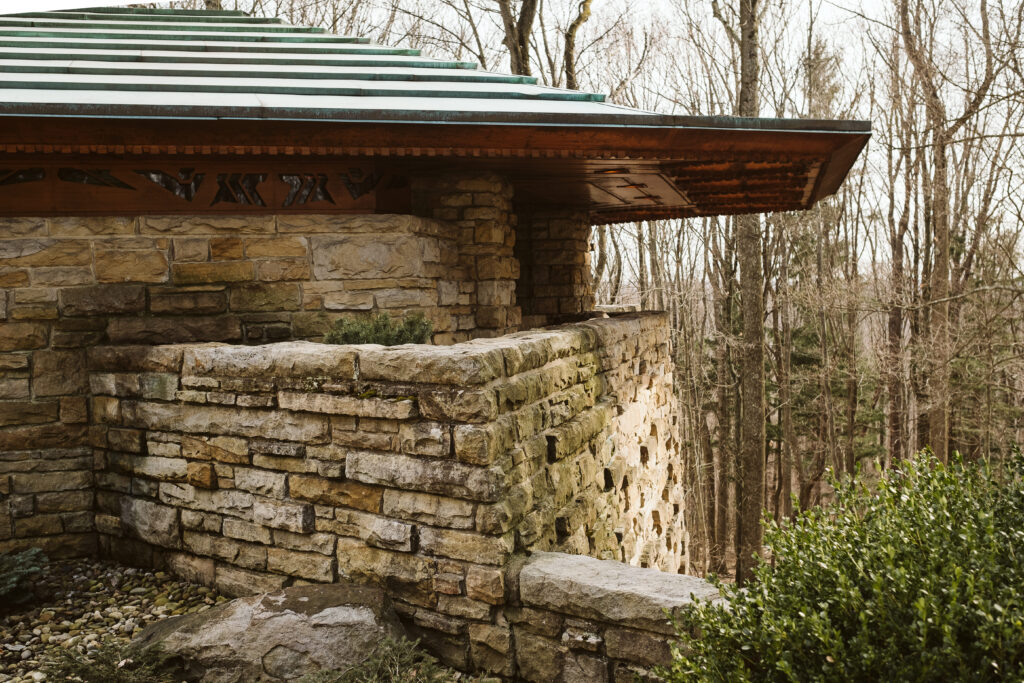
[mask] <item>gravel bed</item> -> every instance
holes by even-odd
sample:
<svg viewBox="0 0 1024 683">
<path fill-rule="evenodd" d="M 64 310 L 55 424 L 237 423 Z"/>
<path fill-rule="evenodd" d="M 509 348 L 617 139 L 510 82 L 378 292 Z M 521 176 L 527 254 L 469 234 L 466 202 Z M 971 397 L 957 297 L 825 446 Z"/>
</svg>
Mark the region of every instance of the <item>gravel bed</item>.
<svg viewBox="0 0 1024 683">
<path fill-rule="evenodd" d="M 164 572 L 151 572 L 93 560 L 51 562 L 33 581 L 33 590 L 38 598 L 20 607 L 8 608 L 0 607 L 0 683 L 39 681 L 46 680 L 46 675 L 40 671 L 49 653 L 59 648 L 76 648 L 81 652 L 93 651 L 101 642 L 126 641 L 147 625 L 160 619 L 204 610 L 226 599 L 211 589 L 177 580 Z"/>
</svg>

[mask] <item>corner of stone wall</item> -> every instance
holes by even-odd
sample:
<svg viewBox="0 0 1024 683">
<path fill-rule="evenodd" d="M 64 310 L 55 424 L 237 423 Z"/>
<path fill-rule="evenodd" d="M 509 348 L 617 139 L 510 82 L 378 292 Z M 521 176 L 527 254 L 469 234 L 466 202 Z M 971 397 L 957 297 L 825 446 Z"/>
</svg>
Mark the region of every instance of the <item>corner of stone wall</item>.
<svg viewBox="0 0 1024 683">
<path fill-rule="evenodd" d="M 520 275 L 519 263 L 514 254 L 516 235 L 516 217 L 512 211 L 513 187 L 507 179 L 496 173 L 476 173 L 470 174 L 445 174 L 413 179 L 413 207 L 417 214 L 434 218 L 454 226 L 458 230 L 459 266 L 466 273 L 457 295 L 469 305 L 454 335 L 436 340 L 440 343 L 452 343 L 474 337 L 489 337 L 500 336 L 519 329 L 521 313 L 516 301 L 516 282 Z"/>
<path fill-rule="evenodd" d="M 520 260 L 522 274 L 517 285 L 517 298 L 522 309 L 523 325 L 526 329 L 577 320 L 583 315 L 594 310 L 595 301 L 591 280 L 589 241 L 591 229 L 589 215 L 583 211 L 569 209 L 531 210 L 524 208 L 519 211 L 518 237 L 516 247 L 516 257 Z"/>
</svg>

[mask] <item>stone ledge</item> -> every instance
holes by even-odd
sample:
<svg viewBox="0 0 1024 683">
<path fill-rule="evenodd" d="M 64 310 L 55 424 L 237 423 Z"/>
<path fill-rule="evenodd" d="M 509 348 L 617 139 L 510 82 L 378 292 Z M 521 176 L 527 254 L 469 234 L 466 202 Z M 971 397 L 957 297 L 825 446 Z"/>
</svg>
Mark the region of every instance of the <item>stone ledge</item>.
<svg viewBox="0 0 1024 683">
<path fill-rule="evenodd" d="M 523 605 L 574 616 L 665 633 L 673 633 L 665 612 L 675 614 L 682 607 L 700 599 L 714 599 L 719 593 L 709 582 L 696 577 L 666 573 L 653 569 L 636 568 L 614 561 L 596 559 L 585 556 L 544 552 L 532 554 L 519 573 L 519 594 Z"/>
</svg>

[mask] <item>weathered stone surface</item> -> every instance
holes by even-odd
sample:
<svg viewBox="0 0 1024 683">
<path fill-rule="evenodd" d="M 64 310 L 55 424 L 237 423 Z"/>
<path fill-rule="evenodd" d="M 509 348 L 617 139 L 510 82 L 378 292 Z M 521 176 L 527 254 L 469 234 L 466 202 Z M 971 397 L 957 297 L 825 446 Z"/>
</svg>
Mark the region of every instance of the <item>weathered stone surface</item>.
<svg viewBox="0 0 1024 683">
<path fill-rule="evenodd" d="M 474 525 L 474 505 L 468 501 L 415 492 L 386 489 L 383 496 L 383 511 L 385 515 L 432 525 L 460 529 L 471 529 Z"/>
<path fill-rule="evenodd" d="M 421 275 L 424 262 L 439 262 L 440 255 L 437 241 L 406 234 L 385 233 L 381 234 L 351 234 L 340 236 L 316 236 L 310 238 L 310 248 L 313 255 L 313 275 L 320 280 L 395 277 L 413 277 Z"/>
<path fill-rule="evenodd" d="M 302 378 L 320 378 L 325 377 L 335 380 L 354 379 L 356 352 L 352 347 L 319 344 L 308 342 L 283 342 L 255 347 L 223 346 L 190 349 L 185 358 L 184 372 L 188 375 L 261 378 L 278 376 Z"/>
<path fill-rule="evenodd" d="M 292 498 L 324 505 L 347 507 L 372 512 L 379 512 L 382 495 L 382 488 L 351 481 L 338 481 L 319 476 L 310 476 L 292 473 L 289 478 L 289 493 Z"/>
<path fill-rule="evenodd" d="M 221 288 L 157 288 L 150 288 L 150 312 L 156 314 L 181 315 L 195 315 L 221 313 L 227 311 L 227 293 Z"/>
<path fill-rule="evenodd" d="M 328 421 L 322 416 L 302 415 L 281 411 L 257 410 L 240 411 L 232 408 L 216 406 L 191 406 L 146 402 L 126 402 L 123 407 L 125 425 L 168 431 L 180 431 L 188 433 L 211 433 L 235 436 L 264 437 L 316 443 L 325 441 L 327 437 Z"/>
<path fill-rule="evenodd" d="M 158 283 L 166 281 L 168 277 L 168 260 L 162 251 L 144 251 L 108 249 L 96 249 L 94 259 L 94 267 L 97 281 L 102 283 L 133 282 Z"/>
<path fill-rule="evenodd" d="M 405 382 L 414 379 L 418 382 L 435 384 L 472 385 L 483 384 L 503 375 L 504 371 L 500 352 L 484 348 L 475 348 L 468 344 L 451 347 L 442 347 L 415 345 L 388 347 L 364 347 L 360 349 L 360 377 L 369 380 L 385 380 Z"/>
<path fill-rule="evenodd" d="M 298 533 L 308 533 L 313 531 L 315 519 L 313 505 L 293 503 L 260 498 L 256 500 L 253 506 L 253 513 L 255 521 L 260 524 L 276 529 L 281 529 Z"/>
<path fill-rule="evenodd" d="M 284 496 L 286 488 L 286 474 L 264 470 L 235 467 L 234 472 L 234 480 L 236 488 L 267 496 L 279 498 Z"/>
<path fill-rule="evenodd" d="M 334 561 L 332 557 L 324 556 L 320 554 L 299 552 L 276 547 L 268 547 L 267 552 L 267 569 L 290 576 L 294 576 L 317 582 L 330 582 L 334 580 Z"/>
<path fill-rule="evenodd" d="M 671 660 L 670 639 L 660 635 L 632 629 L 618 628 L 608 628 L 605 632 L 605 649 L 609 658 L 623 660 L 649 667 L 667 665 Z"/>
<path fill-rule="evenodd" d="M 520 597 L 524 605 L 587 618 L 670 634 L 672 629 L 664 613 L 676 613 L 695 599 L 714 599 L 719 593 L 708 581 L 694 577 L 633 567 L 617 562 L 559 553 L 534 553 L 519 574 Z"/>
<path fill-rule="evenodd" d="M 92 472 L 75 472 L 16 473 L 11 475 L 11 492 L 16 493 L 32 493 L 76 490 L 89 488 L 92 484 Z"/>
<path fill-rule="evenodd" d="M 221 593 L 233 597 L 248 596 L 256 594 L 280 590 L 289 578 L 279 574 L 271 574 L 243 569 L 226 564 L 216 563 L 214 584 Z"/>
<path fill-rule="evenodd" d="M 293 311 L 299 309 L 301 301 L 299 285 L 290 283 L 254 283 L 230 289 L 229 304 L 232 310 L 239 311 Z"/>
<path fill-rule="evenodd" d="M 422 552 L 456 559 L 495 565 L 503 564 L 511 553 L 512 545 L 508 539 L 500 537 L 489 537 L 470 532 L 422 527 L 420 531 L 420 548 Z"/>
<path fill-rule="evenodd" d="M 404 634 L 382 590 L 372 587 L 336 584 L 327 586 L 302 586 L 262 595 L 238 599 L 204 612 L 162 621 L 148 628 L 135 641 L 144 648 L 155 647 L 182 658 L 186 664 L 187 678 L 205 683 L 234 683 L 286 681 L 320 670 L 345 670 L 360 662 L 386 637 L 398 638 Z"/>
<path fill-rule="evenodd" d="M 188 483 L 195 487 L 207 489 L 213 489 L 217 488 L 217 477 L 215 469 L 211 463 L 197 462 L 189 462 L 187 468 L 187 479 Z"/>
<path fill-rule="evenodd" d="M 91 246 L 89 240 L 69 239 L 9 239 L 0 241 L 0 266 L 76 266 L 89 265 L 92 259 Z"/>
<path fill-rule="evenodd" d="M 160 317 L 138 318 L 114 318 L 109 321 L 106 334 L 113 344 L 152 344 L 207 341 L 226 342 L 240 341 L 242 337 L 240 321 L 236 316 L 223 316 L 158 318 Z"/>
<path fill-rule="evenodd" d="M 503 478 L 501 470 L 468 466 L 447 460 L 423 460 L 406 456 L 368 452 L 351 452 L 346 460 L 346 476 L 351 479 L 373 484 L 379 484 L 467 499 L 491 502 L 498 498 Z"/>
<path fill-rule="evenodd" d="M 145 305 L 145 288 L 140 285 L 113 285 L 105 284 L 82 287 L 64 288 L 60 290 L 59 299 L 62 312 L 66 315 L 75 316 L 83 316 L 109 314 L 127 314 L 143 312 Z"/>
<path fill-rule="evenodd" d="M 519 669 L 519 675 L 522 679 L 536 683 L 544 683 L 560 680 L 566 650 L 556 641 L 517 628 L 515 632 L 516 650 L 516 659 Z"/>
<path fill-rule="evenodd" d="M 166 548 L 180 548 L 180 528 L 178 518 L 178 511 L 171 507 L 136 498 L 124 497 L 121 500 L 121 518 L 122 528 L 132 533 L 141 540 Z"/>
<path fill-rule="evenodd" d="M 0 323 L 0 351 L 9 351 L 42 348 L 48 343 L 48 328 L 45 324 L 24 322 L 12 323 Z"/>
<path fill-rule="evenodd" d="M 468 597 L 495 605 L 504 603 L 504 576 L 501 571 L 489 568 L 473 566 L 466 572 L 466 593 Z"/>
<path fill-rule="evenodd" d="M 255 266 L 253 262 L 247 261 L 222 261 L 207 263 L 173 263 L 171 267 L 171 273 L 174 284 L 179 285 L 187 285 L 208 284 L 222 282 L 226 283 L 252 281 L 255 277 Z"/>
<path fill-rule="evenodd" d="M 278 394 L 278 404 L 282 409 L 320 413 L 369 417 L 387 419 L 406 419 L 416 415 L 416 406 L 412 400 L 390 400 L 378 398 L 361 398 L 352 396 L 283 391 Z"/>
<path fill-rule="evenodd" d="M 212 559 L 195 557 L 186 553 L 168 553 L 166 559 L 168 567 L 173 574 L 187 581 L 207 586 L 213 586 L 215 578 L 215 564 Z"/>
<path fill-rule="evenodd" d="M 451 447 L 451 434 L 449 426 L 433 422 L 417 422 L 401 425 L 399 432 L 399 444 L 403 453 L 436 457 L 446 457 L 450 455 Z"/>
</svg>

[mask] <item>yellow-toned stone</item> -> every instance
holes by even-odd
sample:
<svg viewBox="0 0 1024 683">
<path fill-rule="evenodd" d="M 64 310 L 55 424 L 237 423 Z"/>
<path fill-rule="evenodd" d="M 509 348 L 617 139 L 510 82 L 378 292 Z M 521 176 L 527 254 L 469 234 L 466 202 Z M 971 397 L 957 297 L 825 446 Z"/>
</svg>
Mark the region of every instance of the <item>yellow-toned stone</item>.
<svg viewBox="0 0 1024 683">
<path fill-rule="evenodd" d="M 272 258 L 303 257 L 307 255 L 306 239 L 298 237 L 280 237 L 278 238 L 254 238 L 245 240 L 245 255 L 249 258 Z"/>
<path fill-rule="evenodd" d="M 159 251 L 134 251 L 111 249 L 97 249 L 95 255 L 95 271 L 97 281 L 103 283 L 126 282 L 136 282 L 157 283 L 166 281 L 168 277 L 168 263 L 165 254 Z"/>
<path fill-rule="evenodd" d="M 173 263 L 172 268 L 172 279 L 177 284 L 205 284 L 219 282 L 239 282 L 253 280 L 255 276 L 255 267 L 252 262 L 244 261 L 226 261 L 214 263 Z"/>
</svg>

